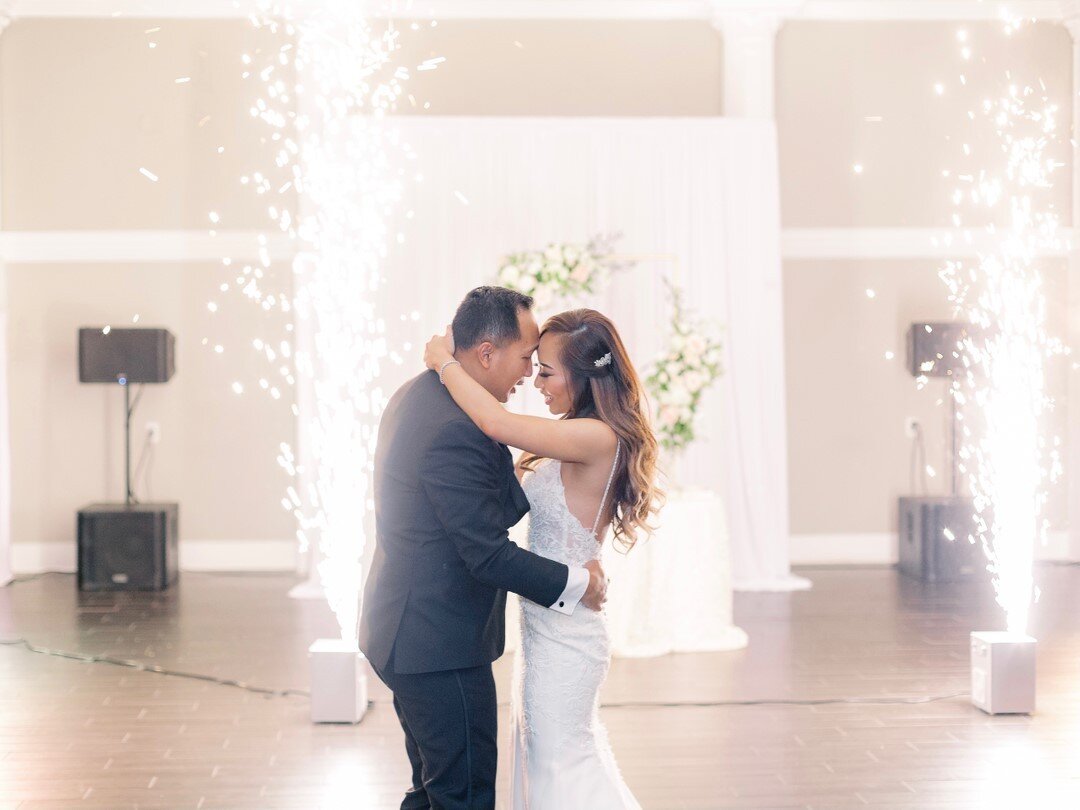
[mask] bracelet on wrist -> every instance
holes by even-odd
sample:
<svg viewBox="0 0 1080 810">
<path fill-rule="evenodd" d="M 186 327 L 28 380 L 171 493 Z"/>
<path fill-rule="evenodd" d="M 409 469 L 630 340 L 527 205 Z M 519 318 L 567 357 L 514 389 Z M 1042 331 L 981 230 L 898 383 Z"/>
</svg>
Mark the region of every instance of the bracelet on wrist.
<svg viewBox="0 0 1080 810">
<path fill-rule="evenodd" d="M 459 360 L 454 359 L 445 362 L 439 367 L 438 373 L 439 379 L 441 384 L 445 385 L 444 377 L 444 373 L 447 368 L 452 365 L 461 365 Z"/>
</svg>

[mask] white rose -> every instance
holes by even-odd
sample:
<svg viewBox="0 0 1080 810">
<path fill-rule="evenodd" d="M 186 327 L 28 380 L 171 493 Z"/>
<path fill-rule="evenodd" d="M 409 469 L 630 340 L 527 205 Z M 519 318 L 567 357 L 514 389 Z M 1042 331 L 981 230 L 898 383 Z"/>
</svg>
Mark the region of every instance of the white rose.
<svg viewBox="0 0 1080 810">
<path fill-rule="evenodd" d="M 517 286 L 520 291 L 526 294 L 530 294 L 536 286 L 535 276 L 526 275 L 521 278 Z"/>
<path fill-rule="evenodd" d="M 670 346 L 673 353 L 678 353 L 682 351 L 685 345 L 685 337 L 677 333 L 672 336 Z"/>
<path fill-rule="evenodd" d="M 580 285 L 587 283 L 591 275 L 592 271 L 592 266 L 584 261 L 580 261 L 570 274 L 570 278 L 576 283 Z"/>
<path fill-rule="evenodd" d="M 683 377 L 683 381 L 687 389 L 692 393 L 697 393 L 704 387 L 706 380 L 704 375 L 696 371 L 687 372 Z"/>
<path fill-rule="evenodd" d="M 658 420 L 663 427 L 671 428 L 679 421 L 679 415 L 677 409 L 665 406 L 660 408 L 658 415 Z"/>
<path fill-rule="evenodd" d="M 535 294 L 535 302 L 537 307 L 541 309 L 545 308 L 551 303 L 552 295 L 550 288 L 545 286 L 538 289 Z"/>
<path fill-rule="evenodd" d="M 691 400 L 691 395 L 685 386 L 681 379 L 674 379 L 669 387 L 668 394 L 668 400 L 671 404 L 679 406 L 684 406 L 689 404 Z"/>
<path fill-rule="evenodd" d="M 501 269 L 499 277 L 504 286 L 513 287 L 518 284 L 521 276 L 519 269 L 513 265 L 506 265 Z"/>
<path fill-rule="evenodd" d="M 555 278 L 565 282 L 569 277 L 570 273 L 568 268 L 560 261 L 549 265 L 549 271 Z"/>
<path fill-rule="evenodd" d="M 693 334 L 688 337 L 686 343 L 686 348 L 689 353 L 696 357 L 701 355 L 707 348 L 707 342 L 700 334 Z"/>
<path fill-rule="evenodd" d="M 562 253 L 561 249 L 558 245 L 550 244 L 544 253 L 544 258 L 550 263 L 562 263 Z"/>
<path fill-rule="evenodd" d="M 544 267 L 543 261 L 537 255 L 533 255 L 530 259 L 525 267 L 525 272 L 533 276 L 537 276 Z"/>
<path fill-rule="evenodd" d="M 563 247 L 562 252 L 562 258 L 565 263 L 572 266 L 577 262 L 581 255 L 580 251 L 574 246 L 568 245 Z"/>
</svg>

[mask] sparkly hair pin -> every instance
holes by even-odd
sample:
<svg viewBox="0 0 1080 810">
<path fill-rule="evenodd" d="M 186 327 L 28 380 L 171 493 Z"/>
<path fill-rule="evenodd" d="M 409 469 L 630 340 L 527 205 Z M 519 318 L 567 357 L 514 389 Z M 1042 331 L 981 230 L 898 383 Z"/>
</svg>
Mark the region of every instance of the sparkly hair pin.
<svg viewBox="0 0 1080 810">
<path fill-rule="evenodd" d="M 612 360 L 612 355 L 610 351 L 598 359 L 594 361 L 594 365 L 599 368 L 606 366 L 611 364 Z"/>
</svg>

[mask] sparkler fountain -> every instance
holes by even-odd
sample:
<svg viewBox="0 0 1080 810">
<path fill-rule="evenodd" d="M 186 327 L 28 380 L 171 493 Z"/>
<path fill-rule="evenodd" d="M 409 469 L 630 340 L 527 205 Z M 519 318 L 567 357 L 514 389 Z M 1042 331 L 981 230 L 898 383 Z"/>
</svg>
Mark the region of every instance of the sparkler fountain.
<svg viewBox="0 0 1080 810">
<path fill-rule="evenodd" d="M 1048 336 L 1045 325 L 1046 305 L 1036 258 L 1059 243 L 1057 216 L 1044 199 L 1054 171 L 1061 165 L 1046 154 L 1056 136 L 1057 108 L 1044 93 L 1009 78 L 1009 88 L 997 100 L 984 100 L 978 114 L 992 126 L 1007 161 L 1003 176 L 996 176 L 985 168 L 965 168 L 950 175 L 958 182 L 952 201 L 986 209 L 999 224 L 986 227 L 987 245 L 970 267 L 959 261 L 949 262 L 941 273 L 956 309 L 977 327 L 961 345 L 966 372 L 954 378 L 951 393 L 961 408 L 960 472 L 965 474 L 975 503 L 975 530 L 986 555 L 998 602 L 1006 614 L 1006 631 L 971 633 L 972 702 L 988 713 L 1032 713 L 1035 705 L 1035 640 L 1027 634 L 1028 611 L 1036 594 L 1032 573 L 1036 543 L 1045 542 L 1047 482 L 1056 480 L 1060 467 L 1054 443 L 1044 436 L 1046 416 L 1052 405 L 1044 389 L 1047 360 L 1063 348 Z M 964 60 L 972 57 L 966 31 L 957 32 Z M 1014 33 L 1018 23 L 1006 23 L 1006 34 Z M 955 211 L 954 224 L 961 226 L 960 210 Z"/>
<path fill-rule="evenodd" d="M 322 639 L 311 646 L 312 717 L 315 722 L 358 722 L 367 708 L 366 685 L 356 639 L 363 557 L 372 513 L 371 480 L 378 418 L 386 402 L 379 382 L 381 362 L 387 357 L 385 326 L 375 305 L 386 248 L 387 221 L 401 193 L 401 174 L 392 165 L 391 154 L 402 149 L 384 119 L 399 97 L 409 72 L 392 64 L 399 33 L 388 20 L 373 21 L 359 4 L 345 0 L 268 2 L 253 24 L 287 36 L 278 53 L 263 55 L 264 65 L 252 64 L 247 73 L 262 83 L 262 94 L 252 111 L 270 128 L 272 140 L 278 145 L 277 170 L 288 178 L 276 191 L 295 190 L 296 211 L 282 203 L 268 207 L 272 219 L 302 247 L 293 267 L 292 311 L 295 315 L 299 459 L 288 442 L 282 443 L 279 461 L 295 481 L 282 504 L 296 516 L 302 551 L 312 551 L 312 573 L 340 624 L 340 639 Z M 292 84 L 279 76 L 286 67 L 296 72 Z M 261 191 L 274 191 L 274 184 L 260 176 Z"/>
</svg>

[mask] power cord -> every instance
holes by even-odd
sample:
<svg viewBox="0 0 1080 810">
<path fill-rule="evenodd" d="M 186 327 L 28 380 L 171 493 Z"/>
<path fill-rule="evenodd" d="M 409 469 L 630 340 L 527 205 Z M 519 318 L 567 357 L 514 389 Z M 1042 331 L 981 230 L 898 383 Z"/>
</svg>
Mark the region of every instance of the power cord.
<svg viewBox="0 0 1080 810">
<path fill-rule="evenodd" d="M 240 681 L 213 676 L 173 670 L 139 661 L 56 650 L 34 646 L 24 639 L 0 640 L 0 645 L 22 647 L 31 652 L 88 663 L 103 663 L 151 673 L 196 680 L 237 688 L 269 697 L 281 697 L 296 696 L 310 698 L 310 691 L 295 689 L 273 689 L 256 686 Z M 907 698 L 899 697 L 864 697 L 825 699 L 767 699 L 693 702 L 609 702 L 600 704 L 600 708 L 703 708 L 733 706 L 787 705 L 802 706 L 841 704 L 921 704 L 969 696 L 970 692 L 958 692 L 950 694 Z M 391 701 L 369 701 L 369 708 L 379 704 L 391 705 Z M 510 706 L 509 702 L 502 702 L 499 706 Z"/>
<path fill-rule="evenodd" d="M 296 689 L 273 689 L 256 686 L 240 681 L 195 673 L 173 670 L 139 661 L 50 649 L 36 646 L 23 639 L 18 639 L 0 640 L 0 645 L 23 647 L 30 652 L 88 663 L 102 663 L 151 673 L 196 680 L 237 688 L 269 697 L 284 697 L 292 695 L 310 698 L 310 692 Z"/>
</svg>

